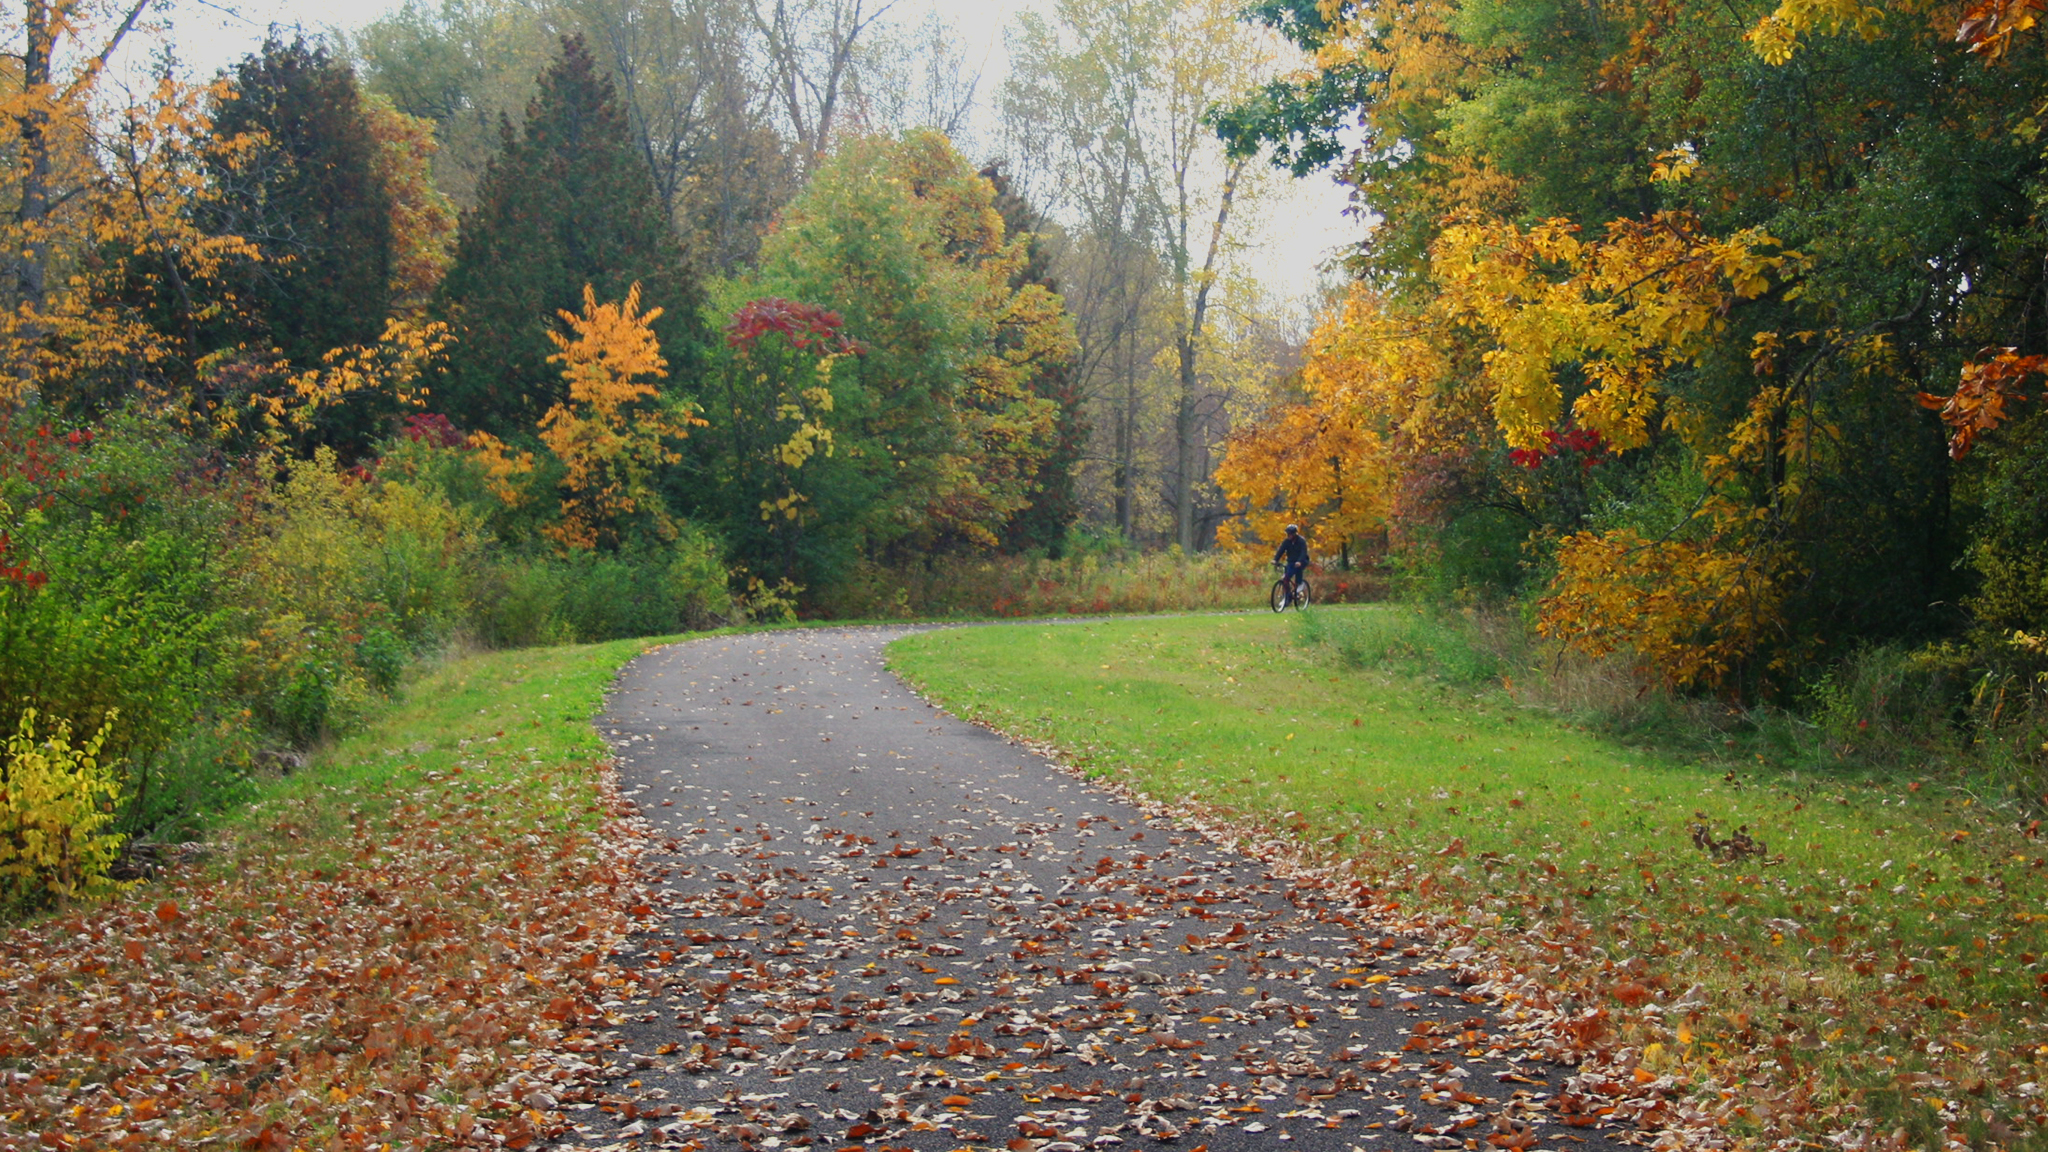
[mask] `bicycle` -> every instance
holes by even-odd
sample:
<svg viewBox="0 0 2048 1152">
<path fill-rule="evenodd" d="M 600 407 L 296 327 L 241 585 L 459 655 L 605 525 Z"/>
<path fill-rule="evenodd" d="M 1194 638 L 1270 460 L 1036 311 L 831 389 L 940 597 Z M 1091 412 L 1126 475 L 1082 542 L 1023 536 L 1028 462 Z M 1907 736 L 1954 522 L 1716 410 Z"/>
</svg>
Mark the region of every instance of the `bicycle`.
<svg viewBox="0 0 2048 1152">
<path fill-rule="evenodd" d="M 1290 590 L 1285 576 L 1275 582 L 1270 592 L 1269 601 L 1272 611 L 1276 613 L 1282 613 L 1290 607 L 1299 610 L 1311 601 L 1311 587 L 1305 573 L 1294 581 L 1294 587 Z"/>
</svg>

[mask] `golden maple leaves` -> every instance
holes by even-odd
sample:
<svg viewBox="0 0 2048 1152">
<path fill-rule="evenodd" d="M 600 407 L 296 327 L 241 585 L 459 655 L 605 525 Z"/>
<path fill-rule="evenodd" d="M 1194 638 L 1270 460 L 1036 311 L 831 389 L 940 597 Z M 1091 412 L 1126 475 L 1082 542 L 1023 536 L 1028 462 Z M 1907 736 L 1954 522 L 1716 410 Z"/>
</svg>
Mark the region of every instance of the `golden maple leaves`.
<svg viewBox="0 0 2048 1152">
<path fill-rule="evenodd" d="M 1664 212 L 1645 220 L 1616 220 L 1598 239 L 1584 239 L 1569 221 L 1547 220 L 1525 229 L 1500 220 L 1459 221 L 1446 227 L 1433 252 L 1432 268 L 1444 289 L 1436 308 L 1448 318 L 1474 325 L 1492 338 L 1483 360 L 1496 420 L 1510 447 L 1535 449 L 1564 414 L 1557 368 L 1573 364 L 1589 386 L 1571 405 L 1576 425 L 1598 432 L 1619 451 L 1647 445 L 1664 374 L 1704 353 L 1708 337 L 1724 328 L 1727 308 L 1735 301 L 1759 297 L 1769 290 L 1773 275 L 1799 265 L 1799 254 L 1782 250 L 1772 237 L 1754 228 L 1725 239 L 1708 236 L 1688 213 Z"/>
</svg>

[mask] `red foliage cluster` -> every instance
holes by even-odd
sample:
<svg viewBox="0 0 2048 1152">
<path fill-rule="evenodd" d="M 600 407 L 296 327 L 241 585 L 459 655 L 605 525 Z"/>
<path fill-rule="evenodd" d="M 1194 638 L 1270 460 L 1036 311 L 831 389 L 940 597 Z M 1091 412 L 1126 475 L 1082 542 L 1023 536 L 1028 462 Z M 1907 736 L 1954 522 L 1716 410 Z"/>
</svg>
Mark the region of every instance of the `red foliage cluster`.
<svg viewBox="0 0 2048 1152">
<path fill-rule="evenodd" d="M 46 424 L 40 425 L 33 433 L 18 441 L 8 434 L 12 431 L 4 421 L 0 421 L 0 444 L 7 445 L 7 450 L 0 453 L 0 479 L 18 478 L 39 486 L 73 478 L 75 474 L 68 466 L 70 459 L 92 443 L 94 435 L 90 430 L 75 430 L 59 436 Z M 46 499 L 37 506 L 47 506 Z"/>
<path fill-rule="evenodd" d="M 8 534 L 0 532 L 0 582 L 19 584 L 31 590 L 39 589 L 47 583 L 47 575 L 41 572 L 28 569 L 21 565 L 8 563 L 8 558 L 11 548 L 11 540 Z"/>
<path fill-rule="evenodd" d="M 46 509 L 57 499 L 56 486 L 77 478 L 76 458 L 92 443 L 95 434 L 87 429 L 58 434 L 46 423 L 18 441 L 5 421 L 0 419 L 0 481 L 19 480 L 31 488 L 22 504 L 31 509 Z M 47 585 L 47 574 L 8 560 L 13 545 L 9 534 L 0 532 L 0 584 L 15 584 L 33 591 Z"/>
<path fill-rule="evenodd" d="M 824 353 L 859 353 L 863 346 L 841 333 L 844 320 L 838 313 L 817 306 L 775 297 L 769 297 L 748 302 L 739 309 L 726 329 L 728 346 L 736 348 L 750 347 L 769 332 L 780 333 L 798 350 L 816 349 Z"/>
<path fill-rule="evenodd" d="M 430 447 L 443 448 L 457 448 L 467 443 L 467 436 L 453 425 L 447 416 L 437 413 L 417 413 L 406 418 L 402 433 L 408 440 L 427 443 Z"/>
<path fill-rule="evenodd" d="M 1559 456 L 1576 457 L 1581 470 L 1589 470 L 1607 459 L 1607 446 L 1603 436 L 1596 430 L 1573 427 L 1561 433 L 1555 430 L 1545 431 L 1546 444 L 1541 448 L 1513 450 L 1509 455 L 1513 464 L 1532 470 Z"/>
</svg>

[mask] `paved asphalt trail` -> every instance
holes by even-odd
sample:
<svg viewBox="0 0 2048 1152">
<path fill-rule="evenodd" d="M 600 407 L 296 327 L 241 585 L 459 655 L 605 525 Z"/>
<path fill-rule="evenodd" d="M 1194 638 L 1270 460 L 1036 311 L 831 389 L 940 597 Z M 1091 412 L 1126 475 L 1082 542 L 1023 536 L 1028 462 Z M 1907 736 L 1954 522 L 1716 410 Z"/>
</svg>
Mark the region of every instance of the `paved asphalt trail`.
<svg viewBox="0 0 2048 1152">
<path fill-rule="evenodd" d="M 1614 1147 L 1593 1129 L 1557 1125 L 1548 1069 L 1497 1037 L 1487 1001 L 1456 961 L 1372 926 L 1337 888 L 1274 878 L 1263 865 L 1059 772 L 1026 750 L 924 704 L 882 667 L 882 648 L 910 628 L 855 628 L 705 639 L 660 649 L 628 666 L 602 725 L 620 756 L 621 786 L 654 825 L 667 926 L 642 935 L 627 962 L 652 978 L 618 1036 L 635 1057 L 565 1146 L 799 1148 L 887 1152 L 1259 1149 Z M 1438 1039 L 1410 1039 L 1426 1020 Z"/>
</svg>

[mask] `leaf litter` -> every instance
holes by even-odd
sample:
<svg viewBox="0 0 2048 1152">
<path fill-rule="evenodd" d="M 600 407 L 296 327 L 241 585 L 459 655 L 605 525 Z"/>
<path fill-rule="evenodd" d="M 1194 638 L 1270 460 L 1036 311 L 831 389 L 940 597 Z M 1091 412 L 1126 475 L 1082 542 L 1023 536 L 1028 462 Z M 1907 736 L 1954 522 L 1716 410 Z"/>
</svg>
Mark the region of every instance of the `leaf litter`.
<svg viewBox="0 0 2048 1152">
<path fill-rule="evenodd" d="M 479 749 L 453 769 L 405 786 L 338 787 L 279 802 L 259 849 L 229 850 L 230 867 L 192 869 L 103 904 L 9 929 L 0 948 L 0 1149 L 535 1147 L 568 1129 L 565 1109 L 596 1096 L 606 1049 L 600 1033 L 618 1005 L 620 973 L 604 959 L 630 929 L 638 840 L 605 764 L 524 762 L 513 778 L 491 773 Z M 317 806 L 342 806 L 352 825 L 340 843 L 310 832 Z M 582 829 L 548 829 L 567 803 L 589 816 Z"/>
</svg>

